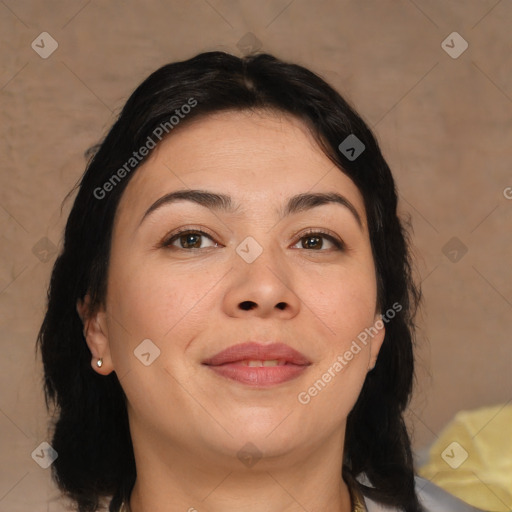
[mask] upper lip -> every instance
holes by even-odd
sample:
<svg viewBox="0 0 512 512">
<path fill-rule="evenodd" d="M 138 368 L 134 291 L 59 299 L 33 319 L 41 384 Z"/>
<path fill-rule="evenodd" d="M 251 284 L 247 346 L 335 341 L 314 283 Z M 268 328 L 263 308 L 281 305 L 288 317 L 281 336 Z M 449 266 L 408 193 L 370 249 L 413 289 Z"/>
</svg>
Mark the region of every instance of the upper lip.
<svg viewBox="0 0 512 512">
<path fill-rule="evenodd" d="M 282 343 L 262 344 L 255 342 L 248 342 L 231 346 L 210 358 L 201 362 L 206 365 L 218 366 L 223 364 L 247 360 L 260 361 L 274 360 L 285 361 L 286 363 L 298 365 L 308 365 L 312 363 L 301 353 L 287 345 Z"/>
</svg>

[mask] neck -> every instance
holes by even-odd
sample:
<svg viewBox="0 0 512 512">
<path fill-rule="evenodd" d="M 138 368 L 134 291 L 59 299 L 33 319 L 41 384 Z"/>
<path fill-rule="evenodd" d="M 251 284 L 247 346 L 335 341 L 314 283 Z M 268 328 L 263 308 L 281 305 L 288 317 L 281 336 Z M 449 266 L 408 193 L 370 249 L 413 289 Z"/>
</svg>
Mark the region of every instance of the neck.
<svg viewBox="0 0 512 512">
<path fill-rule="evenodd" d="M 200 500 L 189 499 L 188 503 L 194 503 L 194 505 L 184 509 L 182 505 L 175 505 L 173 501 L 169 500 L 163 512 L 176 512 L 186 510 L 190 512 L 200 512 L 208 503 L 208 510 L 213 512 L 230 509 L 235 502 L 238 511 L 265 512 L 273 511 L 294 512 L 302 512 L 306 510 L 321 510 L 327 512 L 365 512 L 364 503 L 361 498 L 357 501 L 351 496 L 351 492 L 344 483 L 345 491 L 340 491 L 339 496 L 327 500 L 317 495 L 314 500 L 303 498 L 305 505 L 296 495 L 292 495 L 289 490 L 284 487 L 281 482 L 274 480 L 274 484 L 281 489 L 281 497 L 272 492 L 266 504 L 261 495 L 263 490 L 259 491 L 260 495 L 256 498 L 248 498 L 235 494 L 231 495 L 232 499 L 228 500 L 222 498 L 212 499 L 208 496 Z M 147 510 L 155 510 L 151 504 L 152 499 L 144 498 L 145 493 L 136 483 L 128 504 L 124 504 L 120 512 L 143 512 Z M 222 496 L 226 497 L 229 493 L 223 491 Z M 227 505 L 218 505 L 226 501 Z M 270 501 L 276 505 L 269 505 Z"/>
<path fill-rule="evenodd" d="M 351 512 L 368 512 L 366 506 L 365 501 L 357 483 L 355 480 L 352 479 L 348 481 L 348 486 L 350 495 L 351 509 L 350 507 Z M 132 512 L 132 507 L 127 503 L 123 503 L 121 507 L 119 512 Z M 192 507 L 187 512 L 197 512 L 197 510 Z M 136 501 L 135 495 L 130 502 Z"/>
<path fill-rule="evenodd" d="M 192 457 L 178 448 L 163 458 L 163 450 L 157 450 L 150 444 L 143 449 L 135 443 L 139 448 L 135 453 L 137 468 L 137 479 L 131 494 L 128 512 L 146 512 L 152 510 L 164 512 L 200 512 L 206 509 L 210 512 L 223 512 L 227 510 L 236 510 L 240 512 L 305 512 L 303 510 L 329 512 L 352 512 L 351 490 L 341 475 L 341 454 L 327 444 L 323 447 L 313 447 L 306 453 L 268 458 L 263 457 L 250 467 L 246 467 L 240 460 L 223 459 L 221 454 L 210 458 Z"/>
</svg>

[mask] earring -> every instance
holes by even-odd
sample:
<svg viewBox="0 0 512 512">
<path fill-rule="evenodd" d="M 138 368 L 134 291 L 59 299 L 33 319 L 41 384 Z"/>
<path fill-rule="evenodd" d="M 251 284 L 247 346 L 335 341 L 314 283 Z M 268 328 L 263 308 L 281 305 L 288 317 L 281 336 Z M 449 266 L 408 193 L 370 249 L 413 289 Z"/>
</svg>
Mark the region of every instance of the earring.
<svg viewBox="0 0 512 512">
<path fill-rule="evenodd" d="M 99 358 L 96 364 L 97 364 L 97 367 L 101 367 L 103 363 L 102 358 Z"/>
</svg>

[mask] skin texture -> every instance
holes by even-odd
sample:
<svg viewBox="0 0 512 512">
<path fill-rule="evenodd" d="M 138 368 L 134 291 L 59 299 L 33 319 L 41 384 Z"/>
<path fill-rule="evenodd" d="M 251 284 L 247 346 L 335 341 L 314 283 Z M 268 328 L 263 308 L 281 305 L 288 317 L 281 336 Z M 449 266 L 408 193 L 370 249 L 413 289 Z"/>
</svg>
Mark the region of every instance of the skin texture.
<svg viewBox="0 0 512 512">
<path fill-rule="evenodd" d="M 383 327 L 307 405 L 296 398 L 314 384 L 350 346 L 357 335 L 381 318 L 376 309 L 376 279 L 363 200 L 355 184 L 324 155 L 303 123 L 292 116 L 265 111 L 217 113 L 182 126 L 159 145 L 132 178 L 123 195 L 115 218 L 106 304 L 97 311 L 88 311 L 88 298 L 77 307 L 84 320 L 93 369 L 104 376 L 115 370 L 126 395 L 138 477 L 130 500 L 131 511 L 184 511 L 319 512 L 350 511 L 350 495 L 341 475 L 346 418 L 355 403 L 368 371 L 375 363 L 384 335 Z M 255 388 L 221 377 L 200 362 L 224 349 L 245 341 L 284 342 L 304 354 L 313 363 L 298 378 L 267 388 Z M 230 195 L 236 208 L 228 212 L 181 200 L 158 208 L 141 221 L 147 209 L 165 193 L 194 189 Z M 362 228 L 348 208 L 334 202 L 282 217 L 287 198 L 299 193 L 334 193 L 342 194 L 355 207 L 362 221 Z M 181 249 L 179 236 L 166 248 L 161 243 L 181 227 L 204 231 L 211 237 L 195 238 L 200 248 Z M 144 339 L 149 339 L 160 349 L 160 356 L 146 367 L 133 353 Z M 250 235 L 264 251 L 251 264 L 244 261 L 235 249 Z M 306 234 L 309 228 L 318 233 L 326 230 L 345 244 L 341 251 L 325 237 L 308 246 Z M 255 459 L 252 466 L 239 459 L 238 453 L 245 446 Z M 103 367 L 96 367 L 97 358 L 103 358 Z"/>
</svg>

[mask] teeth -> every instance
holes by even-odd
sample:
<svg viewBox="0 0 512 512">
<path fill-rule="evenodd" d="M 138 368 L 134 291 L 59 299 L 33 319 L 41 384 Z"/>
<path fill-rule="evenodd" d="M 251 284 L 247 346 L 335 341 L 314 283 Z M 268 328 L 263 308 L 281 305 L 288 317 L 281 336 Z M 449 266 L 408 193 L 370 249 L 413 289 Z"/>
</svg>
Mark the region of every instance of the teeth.
<svg viewBox="0 0 512 512">
<path fill-rule="evenodd" d="M 245 360 L 247 361 L 242 361 L 243 364 L 252 367 L 264 367 L 262 366 L 268 367 L 282 365 L 286 363 L 280 363 L 279 360 L 267 360 L 263 361 L 259 360 Z"/>
</svg>

